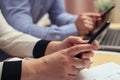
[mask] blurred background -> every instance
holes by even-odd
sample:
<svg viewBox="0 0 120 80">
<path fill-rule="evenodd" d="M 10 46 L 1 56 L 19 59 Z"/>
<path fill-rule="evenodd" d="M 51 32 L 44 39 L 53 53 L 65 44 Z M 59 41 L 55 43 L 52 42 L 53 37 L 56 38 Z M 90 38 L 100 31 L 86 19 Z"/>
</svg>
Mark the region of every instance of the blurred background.
<svg viewBox="0 0 120 80">
<path fill-rule="evenodd" d="M 96 10 L 94 2 L 96 0 L 65 0 L 65 4 L 67 12 L 68 12 L 72 14 L 79 15 L 80 13 L 89 12 L 95 12 Z M 120 6 L 120 0 L 113 0 L 113 1 L 116 5 L 115 9 L 112 11 L 112 16 L 111 14 L 112 22 L 115 23 L 120 23 L 120 8 L 119 10 Z M 47 25 L 51 24 L 50 20 L 48 18 L 49 15 L 47 13 L 43 18 L 38 21 L 38 25 L 44 25 L 42 26 Z"/>
<path fill-rule="evenodd" d="M 66 8 L 66 10 L 70 13 L 78 15 L 81 13 L 88 12 L 95 12 L 95 9 L 94 0 L 65 0 Z M 120 6 L 120 0 L 113 0 L 113 1 L 116 5 L 115 9 L 112 11 L 112 13 L 111 17 L 114 23 L 120 23 L 120 8 L 119 10 Z"/>
</svg>

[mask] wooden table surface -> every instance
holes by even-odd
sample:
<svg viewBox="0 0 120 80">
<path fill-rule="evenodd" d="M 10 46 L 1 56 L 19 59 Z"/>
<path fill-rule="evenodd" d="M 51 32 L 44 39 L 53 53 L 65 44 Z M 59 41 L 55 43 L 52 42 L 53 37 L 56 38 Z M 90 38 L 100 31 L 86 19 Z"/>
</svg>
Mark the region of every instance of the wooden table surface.
<svg viewBox="0 0 120 80">
<path fill-rule="evenodd" d="M 110 62 L 114 62 L 118 64 L 120 64 L 120 53 L 116 54 L 112 53 L 114 54 L 104 53 L 95 53 L 94 58 L 93 56 L 94 64 L 93 62 L 92 67 L 95 66 L 103 64 Z"/>
</svg>

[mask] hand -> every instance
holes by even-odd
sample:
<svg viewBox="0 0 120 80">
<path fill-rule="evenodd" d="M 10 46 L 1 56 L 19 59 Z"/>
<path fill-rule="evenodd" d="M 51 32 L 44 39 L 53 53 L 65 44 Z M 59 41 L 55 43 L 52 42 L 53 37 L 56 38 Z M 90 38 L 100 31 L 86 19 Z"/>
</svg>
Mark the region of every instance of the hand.
<svg viewBox="0 0 120 80">
<path fill-rule="evenodd" d="M 49 55 L 43 57 L 39 59 L 29 60 L 25 60 L 23 61 L 22 70 L 22 78 L 20 79 L 25 80 L 75 80 L 77 76 L 75 76 L 79 73 L 79 69 L 75 68 L 75 66 L 88 67 L 90 64 L 91 63 L 89 59 L 80 59 L 73 57 L 76 55 L 80 52 L 83 52 L 90 51 L 94 50 L 98 48 L 97 45 L 93 44 L 81 44 L 79 45 L 78 45 L 68 48 L 65 49 Z M 88 53 L 85 55 L 92 57 L 93 55 L 93 53 Z"/>
<path fill-rule="evenodd" d="M 81 36 L 83 36 L 87 34 L 91 31 L 95 29 L 96 28 L 95 24 L 96 26 L 96 21 L 100 22 L 101 20 L 101 14 L 97 13 L 84 13 L 82 14 L 81 14 L 75 22 L 76 27 L 78 31 L 78 35 Z"/>
<path fill-rule="evenodd" d="M 89 42 L 86 40 L 82 40 L 82 38 L 73 36 L 71 36 L 62 41 L 54 41 L 50 42 L 48 46 L 47 47 L 45 54 L 47 55 L 58 51 L 64 49 L 74 46 L 78 44 L 85 44 Z"/>
</svg>

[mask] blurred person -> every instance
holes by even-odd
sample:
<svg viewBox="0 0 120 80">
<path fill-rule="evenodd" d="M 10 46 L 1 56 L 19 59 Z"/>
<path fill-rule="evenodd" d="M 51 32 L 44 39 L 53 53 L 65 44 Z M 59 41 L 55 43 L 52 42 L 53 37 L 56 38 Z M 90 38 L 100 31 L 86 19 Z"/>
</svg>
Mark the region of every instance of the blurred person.
<svg viewBox="0 0 120 80">
<path fill-rule="evenodd" d="M 87 44 L 88 41 L 83 40 L 79 37 L 69 37 L 62 41 L 48 41 L 39 39 L 26 34 L 24 34 L 15 30 L 10 26 L 7 24 L 5 24 L 5 21 L 0 19 L 0 49 L 1 49 L 6 52 L 10 55 L 14 57 L 22 57 L 20 58 L 31 57 L 36 58 L 38 59 L 34 59 L 26 60 L 28 59 L 23 60 L 11 61 L 6 61 L 0 62 L 0 80 L 75 80 L 77 74 L 79 73 L 80 69 L 75 68 L 75 66 L 81 66 L 81 68 L 85 68 L 90 66 L 90 57 L 94 56 L 92 50 L 96 50 L 98 47 L 99 46 L 95 43 L 91 44 Z M 75 58 L 74 56 L 78 54 L 80 52 L 85 52 L 87 51 L 91 51 L 89 52 L 84 54 L 81 59 L 79 58 Z M 47 74 L 47 78 L 46 76 Z M 45 55 L 47 56 L 44 56 Z"/>
<path fill-rule="evenodd" d="M 62 40 L 69 36 L 83 36 L 87 34 L 93 30 L 95 29 L 95 23 L 101 15 L 98 13 L 84 13 L 77 16 L 67 13 L 65 9 L 64 0 L 18 0 L 12 0 L 12 3 L 11 0 L 0 0 L 1 8 L 3 14 L 8 23 L 16 29 L 22 32 L 35 36 L 35 37 L 47 40 Z M 37 25 L 38 20 L 42 18 L 45 14 L 46 13 L 50 14 L 49 15 L 50 20 L 52 25 L 48 27 L 41 26 Z"/>
</svg>

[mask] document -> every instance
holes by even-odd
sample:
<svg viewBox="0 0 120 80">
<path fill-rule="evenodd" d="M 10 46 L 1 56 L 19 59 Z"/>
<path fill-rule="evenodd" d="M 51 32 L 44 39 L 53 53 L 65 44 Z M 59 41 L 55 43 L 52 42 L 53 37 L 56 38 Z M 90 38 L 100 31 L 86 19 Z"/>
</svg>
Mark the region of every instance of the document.
<svg viewBox="0 0 120 80">
<path fill-rule="evenodd" d="M 81 80 L 80 77 L 82 74 L 83 78 L 82 80 L 120 80 L 120 65 L 117 64 L 113 62 L 109 62 L 111 63 L 107 63 L 99 66 L 94 67 L 90 69 L 84 69 L 83 72 L 82 70 L 78 76 L 78 80 Z"/>
</svg>

